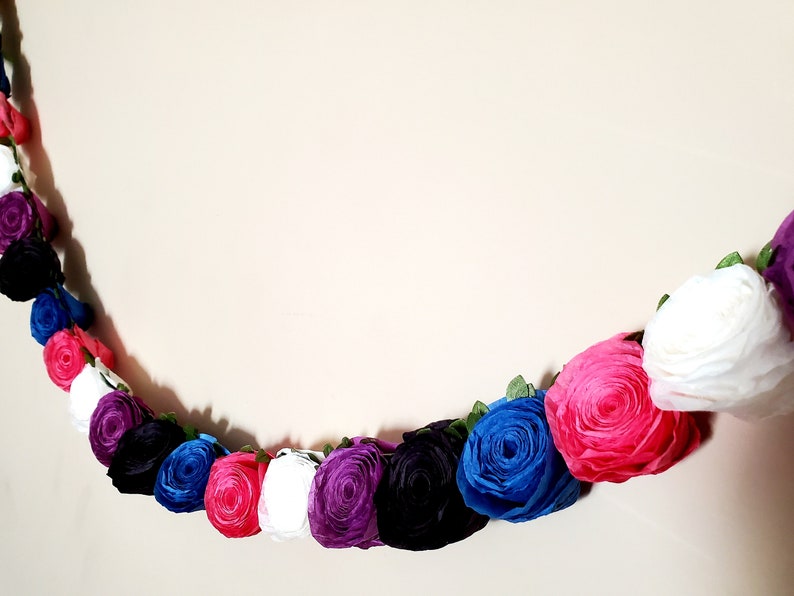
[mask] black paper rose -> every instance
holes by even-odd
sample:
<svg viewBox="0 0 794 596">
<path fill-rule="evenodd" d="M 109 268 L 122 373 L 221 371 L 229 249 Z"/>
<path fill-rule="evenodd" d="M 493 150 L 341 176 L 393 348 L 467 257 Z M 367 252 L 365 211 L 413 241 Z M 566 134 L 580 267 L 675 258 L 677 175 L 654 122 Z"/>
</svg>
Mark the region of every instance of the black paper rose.
<svg viewBox="0 0 794 596">
<path fill-rule="evenodd" d="M 46 288 L 53 287 L 64 282 L 64 276 L 61 270 L 61 265 L 57 255 L 48 242 L 31 237 L 12 242 L 0 259 L 0 292 L 14 301 L 26 301 L 34 298 Z"/>
<path fill-rule="evenodd" d="M 147 421 L 125 432 L 119 442 L 110 464 L 107 474 L 112 480 L 113 485 L 122 493 L 152 495 L 160 466 L 169 454 L 187 440 L 183 428 L 168 420 L 156 419 Z"/>
<path fill-rule="evenodd" d="M 464 442 L 458 434 L 447 432 L 451 420 L 434 422 L 423 429 L 403 434 L 403 440 L 387 465 L 374 497 L 380 540 L 388 546 L 415 551 L 436 549 L 464 539 L 485 526 L 489 518 L 474 511 L 466 506 L 456 483 L 456 473 Z"/>
</svg>

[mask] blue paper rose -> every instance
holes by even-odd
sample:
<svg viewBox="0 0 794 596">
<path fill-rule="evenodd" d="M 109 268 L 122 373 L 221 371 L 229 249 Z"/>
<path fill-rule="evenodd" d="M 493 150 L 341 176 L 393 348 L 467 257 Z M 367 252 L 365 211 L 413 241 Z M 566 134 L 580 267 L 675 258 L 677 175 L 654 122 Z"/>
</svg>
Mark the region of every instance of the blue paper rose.
<svg viewBox="0 0 794 596">
<path fill-rule="evenodd" d="M 580 493 L 580 483 L 571 474 L 553 443 L 543 404 L 544 391 L 538 391 L 535 397 L 526 397 L 509 400 L 504 398 L 491 405 L 490 410 L 475 424 L 466 441 L 457 471 L 457 483 L 467 506 L 480 513 L 496 519 L 502 519 L 512 522 L 522 522 L 566 508 L 576 501 Z"/>
<path fill-rule="evenodd" d="M 181 444 L 169 454 L 160 467 L 154 487 L 154 498 L 168 510 L 178 513 L 204 510 L 204 494 L 211 468 L 217 457 L 219 448 L 228 455 L 228 451 L 219 446 L 215 438 L 202 433 L 198 438 Z"/>
<path fill-rule="evenodd" d="M 72 322 L 82 329 L 87 329 L 93 323 L 93 311 L 89 305 L 81 302 L 59 285 L 55 288 L 47 288 L 37 296 L 32 306 L 30 318 L 30 326 L 31 334 L 36 341 L 42 345 L 46 345 L 48 339 L 56 332 L 71 326 Z"/>
</svg>

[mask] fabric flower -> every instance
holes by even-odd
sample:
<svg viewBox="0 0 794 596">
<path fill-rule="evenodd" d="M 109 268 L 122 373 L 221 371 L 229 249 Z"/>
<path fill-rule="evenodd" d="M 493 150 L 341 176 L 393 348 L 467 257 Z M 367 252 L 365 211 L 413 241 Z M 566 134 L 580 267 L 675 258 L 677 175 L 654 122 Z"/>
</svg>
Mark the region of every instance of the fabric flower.
<svg viewBox="0 0 794 596">
<path fill-rule="evenodd" d="M 204 509 L 204 494 L 211 468 L 217 457 L 216 445 L 218 440 L 208 434 L 200 434 L 199 438 L 182 443 L 167 456 L 160 467 L 154 487 L 154 498 L 168 510 L 177 513 L 188 513 Z"/>
<path fill-rule="evenodd" d="M 12 136 L 17 145 L 21 145 L 30 138 L 31 131 L 29 121 L 15 108 L 10 104 L 4 94 L 0 94 L 0 137 L 5 137 Z"/>
<path fill-rule="evenodd" d="M 466 441 L 457 470 L 457 483 L 467 506 L 484 515 L 513 522 L 522 522 L 566 508 L 576 502 L 580 492 L 580 483 L 570 473 L 562 457 L 554 446 L 543 403 L 544 391 L 538 391 L 536 396 L 509 400 L 504 398 L 491 405 L 489 410 L 474 426 Z"/>
<path fill-rule="evenodd" d="M 404 442 L 399 445 L 387 465 L 374 497 L 380 541 L 389 546 L 414 551 L 436 549 L 464 539 L 485 526 L 489 519 L 466 506 L 457 485 L 455 476 L 464 441 L 443 431 L 452 421 L 445 420 L 433 423 L 424 428 L 403 434 Z"/>
<path fill-rule="evenodd" d="M 39 199 L 34 193 L 28 199 L 23 192 L 13 191 L 0 197 L 0 252 L 4 252 L 11 242 L 32 236 L 36 228 L 36 224 L 40 221 L 40 232 L 45 240 L 51 240 L 57 229 L 56 221 Z"/>
<path fill-rule="evenodd" d="M 241 538 L 255 535 L 261 531 L 258 516 L 258 505 L 264 479 L 268 464 L 263 462 L 256 462 L 256 454 L 239 452 L 218 459 L 212 464 L 204 495 L 204 504 L 209 522 L 225 536 L 231 538 Z"/>
<path fill-rule="evenodd" d="M 774 252 L 772 259 L 767 267 L 763 272 L 763 276 L 775 286 L 784 309 L 785 316 L 790 330 L 794 333 L 794 211 L 792 211 L 779 227 L 771 242 L 771 247 Z"/>
<path fill-rule="evenodd" d="M 308 517 L 312 536 L 325 548 L 359 547 L 364 549 L 382 544 L 378 537 L 376 512 L 373 497 L 384 471 L 388 455 L 394 452 L 396 445 L 375 439 L 355 437 L 350 446 L 337 448 L 329 454 L 317 471 L 310 489 L 308 503 Z"/>
<path fill-rule="evenodd" d="M 92 325 L 94 317 L 93 309 L 87 304 L 79 301 L 64 289 L 62 285 L 58 285 L 57 288 L 47 288 L 35 298 L 31 310 L 30 325 L 31 334 L 38 343 L 45 345 L 51 336 L 56 332 L 67 328 L 73 323 L 84 330 Z"/>
<path fill-rule="evenodd" d="M 109 392 L 114 390 L 123 385 L 123 381 L 105 366 L 100 358 L 96 358 L 93 365 L 89 363 L 85 364 L 82 370 L 72 381 L 69 391 L 69 409 L 73 426 L 80 432 L 85 433 L 89 432 L 91 418 L 100 399 Z"/>
<path fill-rule="evenodd" d="M 153 412 L 140 398 L 130 395 L 124 391 L 116 390 L 105 394 L 97 403 L 90 417 L 89 430 L 89 440 L 93 453 L 101 464 L 108 467 L 117 448 L 122 435 L 128 430 L 137 426 L 146 420 L 153 418 Z"/>
<path fill-rule="evenodd" d="M 43 352 L 44 362 L 49 376 L 53 383 L 65 391 L 69 391 L 73 380 L 83 369 L 86 363 L 85 351 L 95 358 L 99 358 L 111 368 L 115 362 L 111 351 L 97 340 L 92 338 L 78 327 L 74 326 L 71 330 L 62 330 L 53 334 L 45 345 Z"/>
<path fill-rule="evenodd" d="M 643 350 L 640 344 L 622 333 L 586 349 L 567 363 L 545 396 L 546 414 L 554 441 L 573 475 L 580 480 L 592 482 L 623 482 L 635 476 L 662 473 L 691 452 L 700 444 L 700 433 L 692 414 L 662 411 L 654 405 L 649 395 L 648 378 L 642 367 Z"/>
<path fill-rule="evenodd" d="M 64 278 L 58 256 L 48 243 L 33 237 L 14 241 L 9 245 L 0 259 L 0 292 L 13 301 L 26 301 L 34 298 L 45 289 L 53 287 L 64 282 Z"/>
<path fill-rule="evenodd" d="M 271 461 L 264 479 L 258 507 L 259 522 L 261 529 L 275 541 L 283 541 L 305 537 L 311 532 L 307 515 L 309 491 L 319 462 L 324 457 L 321 452 L 293 450 L 287 447 L 279 451 L 276 458 Z"/>
<path fill-rule="evenodd" d="M 148 420 L 124 433 L 120 440 L 107 472 L 114 486 L 122 493 L 152 495 L 160 466 L 169 454 L 186 440 L 185 432 L 179 425 L 167 420 L 155 419 Z"/>
<path fill-rule="evenodd" d="M 4 195 L 10 191 L 22 188 L 20 182 L 14 181 L 13 177 L 19 170 L 19 166 L 16 161 L 13 151 L 9 146 L 4 145 L 0 145 L 0 195 Z"/>
<path fill-rule="evenodd" d="M 696 410 L 729 412 L 740 417 L 754 419 L 794 411 L 794 347 L 772 290 L 752 268 L 741 264 L 715 270 L 706 276 L 695 276 L 687 281 L 669 297 L 646 327 L 643 343 L 645 350 L 643 365 L 651 381 L 650 394 L 655 404 L 662 409 L 686 411 Z"/>
</svg>

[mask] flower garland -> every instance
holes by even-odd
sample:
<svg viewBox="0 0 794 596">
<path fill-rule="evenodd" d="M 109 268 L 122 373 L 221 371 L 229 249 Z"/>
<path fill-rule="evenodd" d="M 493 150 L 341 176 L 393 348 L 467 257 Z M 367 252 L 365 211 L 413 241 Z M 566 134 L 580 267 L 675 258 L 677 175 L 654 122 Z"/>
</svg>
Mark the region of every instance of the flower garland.
<svg viewBox="0 0 794 596">
<path fill-rule="evenodd" d="M 410 550 L 436 549 L 468 537 L 493 518 L 522 523 L 572 506 L 582 493 L 582 483 L 626 481 L 636 476 L 662 473 L 697 449 L 704 435 L 702 412 L 727 412 L 750 420 L 794 412 L 794 211 L 786 218 L 751 268 L 735 252 L 722 260 L 711 274 L 691 278 L 672 294 L 664 296 L 643 332 L 621 333 L 594 345 L 570 360 L 546 390 L 536 389 L 519 375 L 509 383 L 504 397 L 488 405 L 478 401 L 465 417 L 433 422 L 405 434 L 399 445 L 373 437 L 346 438 L 319 451 L 284 448 L 273 454 L 247 445 L 233 454 L 213 437 L 178 423 L 172 413 L 158 415 L 115 374 L 113 352 L 86 332 L 94 320 L 92 308 L 67 292 L 59 258 L 51 244 L 58 224 L 26 182 L 17 147 L 30 139 L 30 122 L 7 101 L 12 91 L 0 59 L 0 292 L 14 301 L 31 301 L 30 333 L 42 347 L 46 370 L 53 383 L 68 393 L 73 426 L 87 435 L 92 451 L 119 493 L 151 495 L 164 507 L 179 514 L 205 510 L 209 522 L 226 537 L 239 538 L 264 533 L 279 541 L 311 536 L 327 548 L 390 546 Z"/>
</svg>

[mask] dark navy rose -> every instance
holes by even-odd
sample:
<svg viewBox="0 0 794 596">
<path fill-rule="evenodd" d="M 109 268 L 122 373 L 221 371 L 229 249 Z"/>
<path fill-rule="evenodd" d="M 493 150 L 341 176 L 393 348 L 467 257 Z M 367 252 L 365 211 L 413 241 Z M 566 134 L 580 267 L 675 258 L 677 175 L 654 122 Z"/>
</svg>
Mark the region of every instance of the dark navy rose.
<svg viewBox="0 0 794 596">
<path fill-rule="evenodd" d="M 464 440 L 445 431 L 452 421 L 446 420 L 433 423 L 424 428 L 403 434 L 404 442 L 399 445 L 387 465 L 374 497 L 380 541 L 389 546 L 414 551 L 436 549 L 464 539 L 485 526 L 489 519 L 466 506 L 457 485 L 455 476 Z"/>
<path fill-rule="evenodd" d="M 155 419 L 146 421 L 138 426 L 127 431 L 123 434 L 110 464 L 107 474 L 112 480 L 114 486 L 122 493 L 153 495 L 158 472 L 162 463 L 171 452 L 187 440 L 183 428 L 169 420 Z"/>
<path fill-rule="evenodd" d="M 490 410 L 474 426 L 466 441 L 457 471 L 457 483 L 466 504 L 476 511 L 489 517 L 514 522 L 527 521 L 568 507 L 576 501 L 580 492 L 580 483 L 570 473 L 562 457 L 554 446 L 543 403 L 544 391 L 538 391 L 535 397 L 527 397 L 510 400 L 504 398 L 491 405 Z"/>
<path fill-rule="evenodd" d="M 783 307 L 785 317 L 790 329 L 794 332 L 794 211 L 786 217 L 780 226 L 771 242 L 773 254 L 768 266 L 763 270 L 763 275 L 776 289 Z"/>
<path fill-rule="evenodd" d="M 30 326 L 31 334 L 36 341 L 42 345 L 46 345 L 48 339 L 55 333 L 70 326 L 74 323 L 82 329 L 88 329 L 93 322 L 94 316 L 93 310 L 88 304 L 80 302 L 60 285 L 55 288 L 47 288 L 36 297 L 32 306 L 30 320 Z"/>
<path fill-rule="evenodd" d="M 98 461 L 108 468 L 118 447 L 119 441 L 126 431 L 136 427 L 146 420 L 153 418 L 153 412 L 140 398 L 130 395 L 124 391 L 117 390 L 109 393 L 100 398 L 90 418 L 89 429 L 89 440 L 92 450 Z"/>
<path fill-rule="evenodd" d="M 11 242 L 32 236 L 37 229 L 44 239 L 51 240 L 55 234 L 57 227 L 55 220 L 37 196 L 32 194 L 28 197 L 21 191 L 12 191 L 0 197 L 0 254 L 7 249 Z"/>
<path fill-rule="evenodd" d="M 210 435 L 202 434 L 197 439 L 188 441 L 180 445 L 167 456 L 160 467 L 154 487 L 154 498 L 168 510 L 178 513 L 187 513 L 204 509 L 204 495 L 212 466 L 218 454 L 216 450 L 217 440 Z"/>
<path fill-rule="evenodd" d="M 59 259 L 49 243 L 35 238 L 25 238 L 11 243 L 0 259 L 0 292 L 13 301 L 26 301 L 34 298 L 44 290 L 63 283 L 64 279 Z"/>
<path fill-rule="evenodd" d="M 308 517 L 312 536 L 325 548 L 358 547 L 364 549 L 384 544 L 378 538 L 377 518 L 373 497 L 385 469 L 388 456 L 395 451 L 396 445 L 375 439 L 357 437 L 352 439 L 352 445 L 334 449 L 322 463 L 315 474 L 309 494 Z"/>
</svg>

